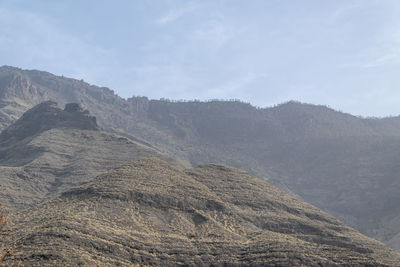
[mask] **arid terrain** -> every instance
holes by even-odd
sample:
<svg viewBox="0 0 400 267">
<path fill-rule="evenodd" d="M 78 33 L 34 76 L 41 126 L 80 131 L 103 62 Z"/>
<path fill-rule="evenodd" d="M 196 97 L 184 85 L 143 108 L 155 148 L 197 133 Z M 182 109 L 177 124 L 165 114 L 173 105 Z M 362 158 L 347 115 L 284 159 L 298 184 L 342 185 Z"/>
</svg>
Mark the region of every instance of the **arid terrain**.
<svg viewBox="0 0 400 267">
<path fill-rule="evenodd" d="M 133 264 L 166 266 L 187 265 L 213 265 L 230 266 L 244 264 L 278 266 L 397 266 L 400 262 L 400 255 L 379 242 L 366 237 L 346 226 L 334 218 L 314 207 L 296 199 L 239 169 L 212 164 L 184 170 L 152 156 L 137 160 L 99 175 L 93 180 L 67 191 L 57 198 L 16 214 L 13 218 L 15 249 L 20 252 L 15 259 L 28 265 L 53 266 L 70 266 L 87 264 L 91 266 L 129 266 Z"/>
<path fill-rule="evenodd" d="M 272 108 L 257 108 L 239 101 L 177 102 L 136 97 L 124 100 L 110 90 L 45 72 L 23 70 L 11 67 L 0 67 L 0 201 L 10 212 L 7 226 L 1 235 L 10 237 L 6 244 L 14 247 L 17 252 L 7 263 L 21 262 L 27 266 L 72 266 L 191 265 L 344 266 L 400 266 L 400 255 L 395 250 L 400 248 L 400 215 L 398 206 L 400 145 L 400 118 L 360 118 L 321 106 L 290 102 Z"/>
</svg>

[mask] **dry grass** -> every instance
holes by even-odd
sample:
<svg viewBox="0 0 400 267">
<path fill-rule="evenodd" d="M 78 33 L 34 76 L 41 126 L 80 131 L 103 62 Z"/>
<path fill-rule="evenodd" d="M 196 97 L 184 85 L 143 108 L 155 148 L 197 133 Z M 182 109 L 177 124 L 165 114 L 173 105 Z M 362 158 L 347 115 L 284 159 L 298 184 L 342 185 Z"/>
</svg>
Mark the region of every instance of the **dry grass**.
<svg viewBox="0 0 400 267">
<path fill-rule="evenodd" d="M 10 257 L 12 254 L 11 248 L 7 247 L 4 243 L 5 243 L 4 237 L 2 236 L 1 235 L 0 246 L 0 263 L 2 263 L 6 261 L 8 257 Z M 0 233 L 2 233 L 3 229 L 6 227 L 7 223 L 7 212 L 4 212 L 4 211 L 0 213 Z"/>
<path fill-rule="evenodd" d="M 76 265 L 83 261 L 88 265 L 112 266 L 151 265 L 237 265 L 241 265 L 294 266 L 332 266 L 337 265 L 360 266 L 399 266 L 400 256 L 382 244 L 364 236 L 310 205 L 296 199 L 241 170 L 219 165 L 207 165 L 185 171 L 157 158 L 147 158 L 138 160 L 102 174 L 95 179 L 69 191 L 59 198 L 34 207 L 29 213 L 23 212 L 14 216 L 15 238 L 20 241 L 17 248 L 22 251 L 21 257 L 29 265 L 39 264 L 45 266 Z"/>
</svg>

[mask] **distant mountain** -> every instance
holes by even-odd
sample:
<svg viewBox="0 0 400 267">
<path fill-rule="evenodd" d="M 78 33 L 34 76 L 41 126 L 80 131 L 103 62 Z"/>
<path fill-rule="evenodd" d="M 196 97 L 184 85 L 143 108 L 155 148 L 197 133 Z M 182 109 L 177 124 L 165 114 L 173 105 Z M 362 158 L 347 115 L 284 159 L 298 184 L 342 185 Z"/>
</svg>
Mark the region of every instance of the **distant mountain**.
<svg viewBox="0 0 400 267">
<path fill-rule="evenodd" d="M 265 182 L 241 170 L 221 165 L 211 164 L 184 171 L 156 157 L 137 160 L 102 174 L 93 180 L 68 191 L 58 198 L 33 207 L 14 216 L 13 239 L 17 240 L 14 248 L 20 253 L 15 256 L 15 261 L 22 260 L 27 265 L 54 266 L 127 266 L 140 265 L 163 266 L 378 266 L 400 266 L 400 255 L 379 242 L 362 235 L 314 207 L 286 194 Z"/>
<path fill-rule="evenodd" d="M 0 200 L 2 205 L 7 204 L 12 207 L 23 207 L 57 196 L 63 191 L 79 184 L 106 170 L 110 169 L 137 158 L 156 155 L 172 162 L 176 161 L 161 154 L 154 149 L 134 142 L 124 137 L 118 136 L 99 130 L 95 117 L 89 115 L 89 111 L 84 111 L 76 104 L 67 104 L 65 109 L 60 109 L 55 102 L 48 101 L 34 107 L 28 111 L 18 120 L 3 131 L 0 135 Z"/>
<path fill-rule="evenodd" d="M 175 102 L 164 100 L 149 100 L 144 97 L 135 97 L 125 100 L 117 96 L 109 89 L 90 85 L 77 80 L 56 76 L 46 72 L 23 70 L 11 67 L 1 67 L 0 72 L 0 128 L 8 126 L 32 106 L 47 100 L 54 100 L 63 105 L 72 102 L 76 102 L 96 116 L 100 127 L 106 131 L 126 136 L 149 147 L 155 148 L 194 167 L 199 164 L 214 163 L 225 164 L 244 169 L 257 176 L 268 181 L 341 219 L 349 225 L 370 236 L 385 242 L 394 248 L 400 249 L 400 211 L 398 207 L 400 186 L 400 117 L 386 118 L 361 118 L 333 110 L 328 107 L 290 102 L 271 108 L 256 108 L 247 103 L 226 101 L 192 102 Z"/>
</svg>

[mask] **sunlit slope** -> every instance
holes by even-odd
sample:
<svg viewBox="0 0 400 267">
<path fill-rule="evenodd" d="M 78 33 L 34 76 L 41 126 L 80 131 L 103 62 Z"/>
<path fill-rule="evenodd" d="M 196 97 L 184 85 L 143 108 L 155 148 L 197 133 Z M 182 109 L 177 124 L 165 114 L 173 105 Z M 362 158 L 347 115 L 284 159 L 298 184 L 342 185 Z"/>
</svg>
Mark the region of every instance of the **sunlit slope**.
<svg viewBox="0 0 400 267">
<path fill-rule="evenodd" d="M 16 248 L 21 252 L 16 258 L 23 260 L 25 264 L 46 266 L 83 264 L 104 266 L 161 265 L 230 265 L 301 266 L 345 266 L 399 266 L 400 256 L 379 242 L 364 236 L 316 208 L 292 197 L 242 170 L 220 165 L 206 165 L 184 171 L 165 161 L 153 157 L 138 160 L 102 174 L 91 181 L 65 193 L 60 197 L 14 216 L 14 239 L 18 240 Z"/>
</svg>

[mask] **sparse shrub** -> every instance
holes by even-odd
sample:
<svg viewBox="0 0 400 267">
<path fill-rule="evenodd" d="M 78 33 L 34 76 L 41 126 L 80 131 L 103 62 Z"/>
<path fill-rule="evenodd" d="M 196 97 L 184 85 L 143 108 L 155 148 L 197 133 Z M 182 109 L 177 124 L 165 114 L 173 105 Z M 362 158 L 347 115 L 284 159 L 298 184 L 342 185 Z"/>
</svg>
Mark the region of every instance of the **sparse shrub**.
<svg viewBox="0 0 400 267">
<path fill-rule="evenodd" d="M 12 253 L 11 248 L 5 246 L 5 241 L 3 237 L 1 237 L 0 242 L 0 263 L 4 262 L 8 257 L 12 255 Z M 2 212 L 4 213 L 0 213 L 0 233 L 1 233 L 7 224 L 7 212 Z"/>
<path fill-rule="evenodd" d="M 5 235 L 0 235 L 0 266 L 16 266 L 20 267 L 23 266 L 21 262 L 16 263 L 18 264 L 14 264 L 10 265 L 4 263 L 11 259 L 14 254 L 15 256 L 15 251 L 9 246 L 6 245 L 7 236 Z M 0 210 L 0 234 L 2 234 L 2 233 L 5 228 L 7 224 L 8 211 L 4 210 Z"/>
<path fill-rule="evenodd" d="M 248 234 L 247 235 L 248 240 L 249 239 L 253 239 L 255 237 L 255 233 L 250 233 Z"/>
</svg>

